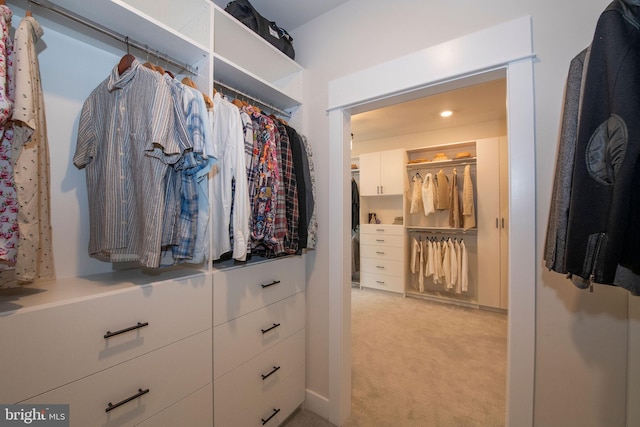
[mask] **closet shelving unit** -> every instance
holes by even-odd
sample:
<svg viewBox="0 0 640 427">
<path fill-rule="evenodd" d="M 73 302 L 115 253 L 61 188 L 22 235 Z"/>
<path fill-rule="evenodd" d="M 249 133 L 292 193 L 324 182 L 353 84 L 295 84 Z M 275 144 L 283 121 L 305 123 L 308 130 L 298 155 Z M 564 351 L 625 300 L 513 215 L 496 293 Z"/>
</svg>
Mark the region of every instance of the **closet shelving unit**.
<svg viewBox="0 0 640 427">
<path fill-rule="evenodd" d="M 0 334 L 4 343 L 0 401 L 8 403 L 70 403 L 74 425 L 114 425 L 125 418 L 129 424 L 150 427 L 161 425 L 224 425 L 224 408 L 234 407 L 233 413 L 245 416 L 237 425 L 257 424 L 264 418 L 277 426 L 305 400 L 305 354 L 305 256 L 296 256 L 221 270 L 210 265 L 180 266 L 152 271 L 134 268 L 59 279 L 0 293 Z M 30 9 L 45 29 L 49 28 L 102 51 L 124 56 L 126 37 L 135 56 L 165 66 L 180 78 L 188 75 L 202 91 L 210 95 L 217 80 L 293 114 L 301 105 L 303 68 L 228 15 L 221 7 L 207 0 L 32 0 L 7 0 L 7 5 L 17 11 Z M 242 348 L 243 360 L 224 368 L 213 360 L 228 360 L 228 348 Z M 78 227 L 87 225 L 85 207 L 79 212 L 66 212 Z M 269 373 L 268 364 L 281 360 L 281 369 L 256 384 L 253 379 Z M 269 340 L 259 328 L 279 323 Z M 55 12 L 55 8 L 72 12 L 77 21 Z M 232 388 L 243 392 L 229 404 Z M 70 246 L 67 256 L 87 250 Z M 69 164 L 52 164 L 52 168 L 74 168 Z M 68 67 L 78 68 L 82 57 Z M 108 32 L 123 36 L 114 38 L 104 35 Z M 109 76 L 110 68 L 97 78 Z M 262 383 L 272 384 L 263 392 Z M 20 14 L 14 15 L 14 26 Z"/>
<path fill-rule="evenodd" d="M 469 255 L 469 291 L 458 294 L 450 290 L 446 290 L 442 285 L 435 285 L 430 278 L 425 278 L 425 291 L 421 292 L 413 287 L 417 279 L 417 275 L 411 272 L 407 262 L 406 269 L 407 282 L 405 291 L 407 296 L 421 298 L 471 307 L 478 308 L 477 297 L 477 228 L 466 229 L 460 228 L 453 228 L 448 225 L 449 210 L 438 211 L 426 218 L 422 212 L 411 214 L 410 209 L 413 182 L 412 178 L 419 172 L 423 180 L 428 172 L 434 175 L 443 170 L 450 177 L 454 168 L 457 168 L 459 192 L 463 186 L 463 172 L 465 166 L 470 165 L 475 188 L 476 176 L 476 140 L 457 143 L 436 145 L 406 150 L 410 163 L 406 164 L 405 168 L 409 186 L 404 205 L 404 214 L 406 226 L 408 248 L 409 254 L 413 238 L 426 239 L 464 239 Z M 437 153 L 444 153 L 450 160 L 433 161 Z M 470 156 L 455 159 L 456 153 L 468 152 Z M 415 162 L 422 159 L 426 160 L 421 162 Z"/>
</svg>

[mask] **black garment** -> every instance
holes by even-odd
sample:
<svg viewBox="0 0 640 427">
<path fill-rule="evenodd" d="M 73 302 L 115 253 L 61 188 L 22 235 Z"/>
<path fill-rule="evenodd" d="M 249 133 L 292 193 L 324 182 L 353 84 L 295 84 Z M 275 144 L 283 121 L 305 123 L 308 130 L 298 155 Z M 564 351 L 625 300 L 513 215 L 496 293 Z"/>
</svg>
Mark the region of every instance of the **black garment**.
<svg viewBox="0 0 640 427">
<path fill-rule="evenodd" d="M 299 216 L 298 230 L 299 248 L 302 249 L 307 247 L 308 227 L 309 219 L 307 211 L 307 191 L 311 191 L 310 183 L 305 178 L 305 166 L 308 170 L 308 163 L 306 157 L 306 152 L 301 138 L 295 129 L 289 126 L 285 125 L 290 144 L 294 166 L 294 172 L 297 183 L 297 192 Z"/>
<path fill-rule="evenodd" d="M 568 223 L 566 268 L 567 272 L 594 283 L 613 284 L 620 265 L 634 274 L 640 274 L 640 173 L 640 77 L 640 7 L 628 1 L 614 0 L 600 16 L 591 46 L 581 108 Z M 640 283 L 625 281 L 627 288 L 635 293 L 640 289 Z"/>
<path fill-rule="evenodd" d="M 351 185 L 352 207 L 352 228 L 351 226 L 352 231 L 357 231 L 359 224 L 359 214 L 360 216 L 359 209 L 359 189 L 356 181 L 352 176 Z"/>
</svg>

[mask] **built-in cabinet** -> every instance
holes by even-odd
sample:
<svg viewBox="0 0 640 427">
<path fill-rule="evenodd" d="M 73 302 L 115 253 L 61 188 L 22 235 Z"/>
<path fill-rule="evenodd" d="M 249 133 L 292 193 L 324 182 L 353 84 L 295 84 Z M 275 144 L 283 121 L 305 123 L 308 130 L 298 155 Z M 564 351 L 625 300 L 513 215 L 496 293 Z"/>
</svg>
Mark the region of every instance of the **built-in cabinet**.
<svg viewBox="0 0 640 427">
<path fill-rule="evenodd" d="M 508 234 L 509 226 L 507 142 L 507 138 L 492 138 L 478 141 L 476 148 L 478 155 L 477 169 L 479 178 L 477 183 L 478 189 L 478 251 L 479 255 L 478 274 L 478 281 L 484 285 L 479 288 L 478 299 L 478 304 L 482 306 L 508 309 Z"/>
<path fill-rule="evenodd" d="M 477 307 L 506 310 L 508 306 L 508 208 L 507 141 L 505 137 L 430 146 L 407 150 L 400 149 L 372 153 L 360 154 L 360 208 L 361 212 L 360 251 L 361 287 L 368 287 Z M 414 239 L 420 243 L 426 240 L 464 242 L 468 263 L 468 289 L 459 292 L 452 289 L 447 289 L 427 278 L 420 283 L 417 274 L 412 272 L 409 265 Z M 475 223 L 474 227 L 451 227 L 449 220 L 449 209 L 438 210 L 426 216 L 420 201 L 420 209 L 412 213 L 410 208 L 414 186 L 421 186 L 429 173 L 434 177 L 441 171 L 451 180 L 455 170 L 461 210 L 464 185 L 464 172 L 467 167 L 471 178 L 474 197 Z M 394 182 L 402 190 L 393 190 L 401 196 L 380 193 L 381 172 L 380 165 L 383 160 L 387 176 L 394 176 Z M 370 213 L 375 213 L 380 224 L 367 224 Z M 365 185 L 370 184 L 367 191 Z"/>
<path fill-rule="evenodd" d="M 405 262 L 406 256 L 405 231 L 403 225 L 375 224 L 362 224 L 360 228 L 360 287 L 372 288 L 399 293 L 404 293 L 405 281 Z"/>
<path fill-rule="evenodd" d="M 16 299 L 5 294 L 0 297 L 0 335 L 3 341 L 0 363 L 3 385 L 0 389 L 0 401 L 8 403 L 41 404 L 70 404 L 71 426 L 101 425 L 106 426 L 134 425 L 154 416 L 160 426 L 173 406 L 193 407 L 200 421 L 193 426 L 207 426 L 214 415 L 210 406 L 191 405 L 191 400 L 203 395 L 212 398 L 212 322 L 210 274 L 202 272 L 184 277 L 185 271 L 178 269 L 164 274 L 164 281 L 138 271 L 69 279 L 62 285 L 54 287 L 28 287 L 25 294 L 15 291 Z"/>
<path fill-rule="evenodd" d="M 199 265 L 169 267 L 153 271 L 135 269 L 110 271 L 84 277 L 64 277 L 11 290 L 0 290 L 0 333 L 3 350 L 0 354 L 1 403 L 58 403 L 71 404 L 71 426 L 202 426 L 247 425 L 278 425 L 304 401 L 305 375 L 305 263 L 303 255 L 243 265 L 228 269 L 211 267 L 210 262 Z M 65 37 L 47 41 L 49 28 L 105 51 L 124 55 L 129 48 L 138 59 L 161 63 L 177 75 L 190 77 L 202 91 L 212 96 L 214 82 L 221 82 L 293 115 L 301 104 L 303 68 L 230 16 L 219 5 L 206 0 L 187 0 L 179 2 L 136 0 L 53 0 L 49 2 L 32 2 L 32 13 L 45 27 L 44 43 L 57 43 Z M 52 208 L 52 215 L 65 215 L 74 226 L 88 228 L 88 208 L 75 200 L 63 209 Z M 55 254 L 56 262 L 68 262 L 69 256 L 86 252 L 86 242 L 70 238 L 64 254 Z M 52 160 L 51 169 L 59 175 L 73 167 L 68 156 Z M 57 103 L 63 92 L 47 100 L 49 110 L 69 111 L 67 102 Z M 6 2 L 17 11 L 26 9 L 27 1 Z M 71 183 L 66 177 L 64 188 L 84 187 L 84 181 Z M 105 79 L 112 69 L 103 69 L 95 81 Z M 101 28 L 124 39 L 105 37 Z M 70 122 L 80 113 L 71 111 Z M 69 19 L 67 12 L 81 20 Z M 131 46 L 123 44 L 125 35 Z"/>
<path fill-rule="evenodd" d="M 214 272 L 214 354 L 213 365 L 214 387 L 214 415 L 216 427 L 251 426 L 278 426 L 304 401 L 305 393 L 305 270 L 304 257 L 294 256 L 274 261 L 257 263 L 244 267 L 226 269 Z"/>
<path fill-rule="evenodd" d="M 404 191 L 404 180 L 402 171 L 402 167 L 405 162 L 406 155 L 404 149 L 398 149 L 379 152 L 375 152 L 363 154 L 359 156 L 360 166 L 360 195 L 365 196 L 388 195 L 402 195 Z"/>
</svg>

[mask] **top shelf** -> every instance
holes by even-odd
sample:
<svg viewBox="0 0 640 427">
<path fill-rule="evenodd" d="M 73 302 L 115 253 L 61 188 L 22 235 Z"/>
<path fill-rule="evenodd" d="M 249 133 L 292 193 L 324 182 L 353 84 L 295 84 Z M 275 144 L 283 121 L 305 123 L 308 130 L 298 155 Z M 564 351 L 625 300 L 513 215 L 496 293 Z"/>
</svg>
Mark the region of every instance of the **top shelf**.
<svg viewBox="0 0 640 427">
<path fill-rule="evenodd" d="M 156 18 L 163 18 L 158 14 L 154 17 L 132 5 L 141 7 L 146 6 L 146 10 L 154 10 L 142 0 L 131 0 L 127 2 L 119 0 L 85 0 L 81 2 L 74 0 L 39 0 L 46 8 L 48 4 L 61 7 L 83 18 L 129 38 L 141 44 L 148 45 L 150 49 L 156 49 L 176 60 L 190 65 L 197 64 L 208 56 L 209 46 L 207 35 L 200 35 L 200 40 L 195 40 L 187 36 L 182 28 L 174 28 Z M 194 22 L 200 21 L 199 27 L 205 27 L 201 17 L 208 4 L 203 0 L 189 0 L 193 5 L 200 4 L 197 8 L 185 8 L 183 4 L 175 3 L 175 11 L 190 9 L 190 15 L 185 15 L 184 11 L 176 16 L 181 17 L 181 23 L 174 18 L 173 23 L 174 27 L 185 26 L 190 23 L 195 27 Z M 172 16 L 171 12 L 165 10 L 163 15 Z"/>
</svg>

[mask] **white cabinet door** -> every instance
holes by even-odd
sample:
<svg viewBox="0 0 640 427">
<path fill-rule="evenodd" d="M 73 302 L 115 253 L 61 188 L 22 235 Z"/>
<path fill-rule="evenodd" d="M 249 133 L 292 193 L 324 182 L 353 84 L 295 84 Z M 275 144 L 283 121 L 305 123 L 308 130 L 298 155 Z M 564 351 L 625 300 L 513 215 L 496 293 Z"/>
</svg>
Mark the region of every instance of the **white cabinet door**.
<svg viewBox="0 0 640 427">
<path fill-rule="evenodd" d="M 360 195 L 365 196 L 380 195 L 380 152 L 374 152 L 360 155 Z"/>
<path fill-rule="evenodd" d="M 398 149 L 380 152 L 380 193 L 384 195 L 402 195 L 404 191 L 404 184 L 403 180 L 405 175 L 404 166 L 405 151 L 401 149 Z"/>
<path fill-rule="evenodd" d="M 398 149 L 387 151 L 368 153 L 360 155 L 360 196 L 386 195 L 402 195 L 404 191 L 404 167 L 406 155 L 404 149 Z"/>
<path fill-rule="evenodd" d="M 507 177 L 502 173 L 501 158 L 507 158 L 502 152 L 499 138 L 479 140 L 476 146 L 477 156 L 477 182 L 478 256 L 478 304 L 482 306 L 507 309 L 506 302 L 508 291 L 508 282 L 506 253 L 508 254 L 507 240 L 508 220 L 508 192 L 500 190 L 508 181 Z"/>
</svg>

